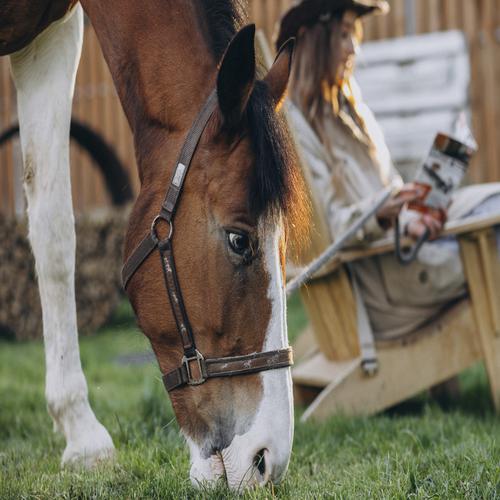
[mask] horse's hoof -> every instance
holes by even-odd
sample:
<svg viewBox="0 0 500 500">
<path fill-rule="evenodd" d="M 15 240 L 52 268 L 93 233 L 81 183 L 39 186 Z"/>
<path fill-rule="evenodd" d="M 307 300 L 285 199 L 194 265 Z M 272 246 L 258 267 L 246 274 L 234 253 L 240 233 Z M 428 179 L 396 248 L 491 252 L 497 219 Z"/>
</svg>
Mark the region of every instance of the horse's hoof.
<svg viewBox="0 0 500 500">
<path fill-rule="evenodd" d="M 115 449 L 111 438 L 107 430 L 97 421 L 96 426 L 82 434 L 76 439 L 68 442 L 62 458 L 62 467 L 75 467 L 92 468 L 103 462 L 109 462 L 113 461 L 115 454 Z"/>
</svg>

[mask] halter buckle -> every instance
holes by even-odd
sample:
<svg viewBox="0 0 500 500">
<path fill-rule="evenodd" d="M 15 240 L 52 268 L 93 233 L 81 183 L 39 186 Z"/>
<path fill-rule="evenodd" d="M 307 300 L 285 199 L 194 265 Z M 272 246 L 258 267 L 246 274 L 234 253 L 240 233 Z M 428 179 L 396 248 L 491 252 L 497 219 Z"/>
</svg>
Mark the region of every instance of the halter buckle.
<svg viewBox="0 0 500 500">
<path fill-rule="evenodd" d="M 206 381 L 207 377 L 205 366 L 204 358 L 202 354 L 197 350 L 195 352 L 195 356 L 189 357 L 183 356 L 182 363 L 186 367 L 187 380 L 187 384 L 193 386 L 201 385 Z M 190 366 L 190 362 L 196 361 L 200 376 L 197 378 L 193 378 Z"/>
</svg>

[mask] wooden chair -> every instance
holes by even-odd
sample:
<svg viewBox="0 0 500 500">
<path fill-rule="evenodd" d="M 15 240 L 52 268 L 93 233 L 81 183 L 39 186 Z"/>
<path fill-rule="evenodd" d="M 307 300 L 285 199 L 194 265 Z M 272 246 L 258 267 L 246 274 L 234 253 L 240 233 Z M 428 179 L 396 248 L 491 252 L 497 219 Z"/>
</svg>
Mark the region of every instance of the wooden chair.
<svg viewBox="0 0 500 500">
<path fill-rule="evenodd" d="M 461 256 L 470 296 L 451 307 L 430 324 L 396 341 L 376 341 L 379 369 L 371 377 L 362 369 L 357 329 L 358 321 L 355 297 L 347 269 L 348 263 L 394 250 L 392 240 L 378 241 L 366 249 L 341 252 L 328 267 L 328 272 L 310 282 L 300 290 L 301 297 L 310 319 L 310 327 L 300 335 L 294 346 L 296 363 L 292 372 L 296 402 L 308 405 L 302 420 L 313 417 L 319 419 L 338 413 L 350 415 L 372 414 L 387 408 L 459 373 L 478 361 L 484 361 L 496 410 L 500 413 L 500 266 L 498 260 L 493 225 L 500 223 L 500 216 L 470 219 L 447 224 L 445 234 L 456 234 L 460 245 Z M 326 220 L 315 200 L 320 200 L 315 193 L 306 164 L 302 161 L 304 175 L 312 191 L 313 225 L 310 246 L 303 252 L 302 261 L 305 265 L 316 257 L 330 244 Z M 401 47 L 401 40 L 381 42 L 384 57 L 371 55 L 387 66 L 388 58 L 405 57 L 405 63 L 397 66 L 404 74 L 403 80 L 414 85 L 404 70 L 428 76 L 425 64 L 417 56 L 416 68 L 411 69 L 409 47 Z M 415 96 L 409 100 L 421 111 L 413 115 L 406 110 L 396 118 L 386 115 L 386 131 L 397 122 L 396 131 L 400 129 L 402 121 L 414 122 L 414 129 L 429 134 L 423 124 L 429 126 L 424 114 L 431 113 L 435 121 L 437 115 L 432 106 L 422 110 L 422 97 Z M 423 44 L 409 44 L 425 57 L 434 58 L 436 52 L 429 49 L 444 46 L 432 34 L 432 40 Z M 417 152 L 417 149 L 397 149 L 398 138 L 393 136 L 387 141 L 396 153 L 395 158 L 409 165 L 414 158 L 403 151 Z M 439 125 L 445 128 L 445 123 L 458 108 L 457 101 L 463 101 L 463 95 L 457 91 L 458 100 L 448 99 L 449 109 L 437 112 L 440 116 Z M 257 39 L 266 59 L 270 60 L 269 50 L 262 35 Z M 453 51 L 444 49 L 442 58 L 455 59 L 463 70 L 463 57 L 449 57 Z M 459 46 L 456 34 L 449 38 L 455 48 Z M 433 135 L 432 130 L 426 147 L 430 146 Z M 461 78 L 461 85 L 467 85 L 468 79 Z M 418 146 L 419 154 L 425 153 L 425 148 Z M 404 145 L 408 138 L 399 136 Z M 430 65 L 437 68 L 436 61 L 432 60 Z"/>
<path fill-rule="evenodd" d="M 313 281 L 300 291 L 312 326 L 300 336 L 295 346 L 297 362 L 293 372 L 296 401 L 309 404 L 303 416 L 304 421 L 310 417 L 323 418 L 338 412 L 345 414 L 372 414 L 387 408 L 459 373 L 478 361 L 484 361 L 496 410 L 500 412 L 500 272 L 493 225 L 500 223 L 500 216 L 477 218 L 448 224 L 445 233 L 457 235 L 460 245 L 462 261 L 469 289 L 469 297 L 454 305 L 430 324 L 396 341 L 376 341 L 379 371 L 371 377 L 362 369 L 357 332 L 356 303 L 345 266 L 350 262 L 394 250 L 392 240 L 380 241 L 366 249 L 341 253 L 330 268 L 330 274 Z M 313 257 L 316 253 L 310 248 L 308 256 Z M 316 232 L 312 239 L 319 238 Z"/>
</svg>

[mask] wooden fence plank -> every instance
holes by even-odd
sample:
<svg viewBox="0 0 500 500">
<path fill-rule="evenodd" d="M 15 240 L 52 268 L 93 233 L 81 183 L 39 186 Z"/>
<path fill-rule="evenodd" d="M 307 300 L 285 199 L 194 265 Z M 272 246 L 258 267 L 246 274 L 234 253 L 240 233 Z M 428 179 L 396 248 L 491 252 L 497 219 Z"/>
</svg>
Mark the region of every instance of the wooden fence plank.
<svg viewBox="0 0 500 500">
<path fill-rule="evenodd" d="M 83 92 L 79 104 L 80 119 L 84 125 L 90 125 L 92 122 L 90 114 L 93 103 L 97 104 L 96 99 L 93 95 L 94 86 L 98 83 L 94 67 L 95 53 L 95 35 L 93 30 L 87 30 L 84 45 L 85 55 L 84 64 L 81 64 L 82 68 L 82 76 L 81 83 Z M 76 188 L 80 191 L 79 205 L 76 207 L 76 211 L 80 212 L 84 211 L 86 207 L 93 207 L 88 193 L 93 190 L 87 176 L 92 167 L 90 164 L 89 156 L 80 150 L 79 153 L 79 163 L 77 167 L 79 170 L 79 177 L 80 186 Z"/>
<path fill-rule="evenodd" d="M 494 86 L 497 90 L 495 111 L 495 129 L 496 131 L 500 130 L 500 98 L 498 94 L 498 89 L 500 89 L 500 57 L 497 56 L 500 54 L 500 8 L 499 1 L 497 0 L 494 7 L 495 16 L 492 28 L 493 42 L 492 41 L 493 53 L 492 64 L 494 68 Z M 497 151 L 497 159 L 496 172 L 497 176 L 494 180 L 500 180 L 500 141 L 495 140 Z"/>
<path fill-rule="evenodd" d="M 443 29 L 456 29 L 459 27 L 458 14 L 458 0 L 444 0 L 443 10 L 445 15 L 443 15 L 444 19 Z"/>
<path fill-rule="evenodd" d="M 14 211 L 14 168 L 12 154 L 12 144 L 10 141 L 4 148 L 3 154 L 0 158 L 2 161 L 2 171 L 1 175 L 2 181 L 2 190 L 0 191 L 2 195 L 2 209 L 8 213 Z M 13 123 L 12 114 L 12 84 L 10 78 L 9 64 L 7 58 L 3 58 L 2 72 L 1 76 L 2 100 L 2 131 L 8 128 Z"/>
<path fill-rule="evenodd" d="M 425 32 L 426 20 L 426 13 L 428 10 L 428 0 L 417 0 L 416 3 L 415 10 L 416 20 L 415 24 L 416 28 L 416 33 L 421 33 Z"/>
<path fill-rule="evenodd" d="M 500 174 L 498 152 L 497 144 L 498 140 L 498 130 L 496 122 L 496 107 L 495 105 L 498 101 L 498 88 L 495 83 L 495 70 L 494 63 L 498 61 L 499 55 L 498 48 L 493 37 L 493 29 L 494 0 L 483 0 L 482 6 L 480 30 L 479 35 L 479 48 L 481 55 L 481 68 L 483 84 L 482 106 L 483 122 L 483 140 L 481 145 L 484 149 L 485 153 L 483 157 L 486 161 L 491 173 L 496 179 L 500 179 Z"/>
<path fill-rule="evenodd" d="M 102 134 L 108 143 L 113 143 L 113 117 L 112 113 L 113 103 L 113 99 L 109 91 L 108 83 L 110 79 L 109 71 L 96 38 L 96 46 L 99 53 L 99 57 L 97 61 L 98 71 L 100 83 L 99 91 L 101 104 L 102 108 L 100 117 L 96 114 L 93 118 L 100 121 Z M 102 175 L 94 175 L 94 183 L 96 187 L 96 205 L 101 206 L 105 205 L 107 201 L 107 194 L 102 181 Z"/>
<path fill-rule="evenodd" d="M 405 0 L 394 0 L 391 6 L 392 14 L 391 24 L 392 28 L 391 35 L 393 37 L 400 37 L 405 35 Z"/>
</svg>

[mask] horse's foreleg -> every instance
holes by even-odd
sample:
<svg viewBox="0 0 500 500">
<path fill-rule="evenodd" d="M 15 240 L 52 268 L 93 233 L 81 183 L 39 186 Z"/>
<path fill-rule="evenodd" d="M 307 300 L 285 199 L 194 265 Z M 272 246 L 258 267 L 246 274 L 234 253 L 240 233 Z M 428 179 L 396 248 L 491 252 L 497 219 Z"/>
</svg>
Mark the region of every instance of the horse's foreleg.
<svg viewBox="0 0 500 500">
<path fill-rule="evenodd" d="M 17 90 L 22 152 L 24 165 L 24 184 L 28 206 L 30 242 L 34 253 L 43 313 L 43 328 L 46 362 L 46 395 L 49 411 L 57 427 L 65 436 L 67 445 L 63 455 L 62 463 L 79 462 L 90 465 L 113 454 L 113 443 L 107 431 L 97 420 L 89 404 L 87 386 L 81 366 L 78 341 L 74 284 L 75 258 L 75 236 L 71 194 L 69 162 L 69 131 L 72 99 L 76 72 L 81 50 L 83 31 L 83 16 L 81 7 L 77 6 L 72 14 L 52 25 L 40 35 L 27 47 L 11 56 L 12 72 Z"/>
</svg>

